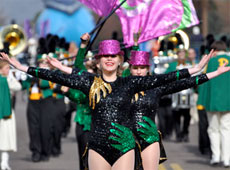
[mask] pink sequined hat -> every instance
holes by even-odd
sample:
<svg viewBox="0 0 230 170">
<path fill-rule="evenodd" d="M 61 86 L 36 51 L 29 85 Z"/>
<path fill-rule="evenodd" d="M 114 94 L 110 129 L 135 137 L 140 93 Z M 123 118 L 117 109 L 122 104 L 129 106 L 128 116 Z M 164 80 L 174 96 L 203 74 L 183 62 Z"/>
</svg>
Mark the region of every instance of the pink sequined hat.
<svg viewBox="0 0 230 170">
<path fill-rule="evenodd" d="M 120 45 L 119 41 L 115 40 L 103 40 L 105 41 L 101 41 L 99 45 L 99 52 L 96 56 L 95 54 L 95 58 L 98 58 L 99 56 L 106 55 L 124 55 L 124 52 L 120 50 Z"/>
<path fill-rule="evenodd" d="M 141 66 L 150 66 L 149 60 L 149 56 L 150 56 L 148 52 L 142 51 L 131 51 L 130 61 L 128 62 L 132 65 L 137 66 L 143 65 Z"/>
</svg>

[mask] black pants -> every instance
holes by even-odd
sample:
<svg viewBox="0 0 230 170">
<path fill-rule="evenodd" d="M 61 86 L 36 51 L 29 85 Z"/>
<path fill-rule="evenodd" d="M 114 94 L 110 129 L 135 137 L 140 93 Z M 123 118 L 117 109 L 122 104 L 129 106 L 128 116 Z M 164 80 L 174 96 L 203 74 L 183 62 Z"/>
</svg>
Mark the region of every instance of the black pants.
<svg viewBox="0 0 230 170">
<path fill-rule="evenodd" d="M 156 114 L 158 114 L 159 124 L 159 130 L 161 131 L 163 139 L 171 136 L 172 135 L 173 125 L 173 118 L 171 106 L 167 106 L 163 107 L 159 107 L 158 113 Z"/>
<path fill-rule="evenodd" d="M 207 130 L 208 128 L 208 122 L 207 113 L 205 109 L 203 110 L 198 110 L 199 120 L 199 149 L 202 154 L 204 154 L 211 151 L 210 146 L 210 142 Z"/>
<path fill-rule="evenodd" d="M 79 158 L 80 166 L 80 170 L 84 170 L 84 165 L 82 157 L 84 152 L 85 152 L 86 146 L 88 142 L 89 132 L 90 131 L 83 131 L 83 126 L 78 124 L 77 122 L 76 125 L 76 130 L 75 128 L 76 137 L 78 145 Z"/>
<path fill-rule="evenodd" d="M 53 116 L 54 123 L 52 137 L 53 137 L 52 142 L 53 140 L 52 153 L 54 155 L 59 155 L 61 152 L 61 138 L 64 126 L 64 121 L 65 123 L 64 117 L 66 110 L 66 106 L 64 102 L 64 98 L 60 99 L 53 99 L 54 109 L 54 118 Z"/>
<path fill-rule="evenodd" d="M 182 138 L 186 135 L 190 134 L 189 133 L 189 128 L 191 116 L 190 115 L 190 109 L 180 109 L 176 110 L 173 110 L 173 114 L 174 120 L 175 130 L 177 139 Z M 181 117 L 183 117 L 183 126 L 181 126 Z"/>
<path fill-rule="evenodd" d="M 52 140 L 51 130 L 53 125 L 52 116 L 53 115 L 52 110 L 53 100 L 51 97 L 49 98 L 38 100 L 29 100 L 27 110 L 27 114 L 28 126 L 30 141 L 30 149 L 34 154 L 38 154 L 46 156 L 49 156 L 51 151 L 51 138 Z"/>
</svg>

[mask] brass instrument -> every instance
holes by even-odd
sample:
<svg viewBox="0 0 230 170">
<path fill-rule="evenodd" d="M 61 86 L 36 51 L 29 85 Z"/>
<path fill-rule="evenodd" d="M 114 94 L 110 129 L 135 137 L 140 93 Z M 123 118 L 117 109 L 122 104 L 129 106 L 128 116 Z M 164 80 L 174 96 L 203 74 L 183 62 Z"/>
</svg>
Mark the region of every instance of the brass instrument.
<svg viewBox="0 0 230 170">
<path fill-rule="evenodd" d="M 158 39 L 159 42 L 164 41 L 166 46 L 168 42 L 171 42 L 173 44 L 174 48 L 175 49 L 169 49 L 169 50 L 166 48 L 163 49 L 167 49 L 167 54 L 165 54 L 165 56 L 163 51 L 159 51 L 158 56 L 153 57 L 153 59 L 155 66 L 154 72 L 158 74 L 161 74 L 165 72 L 169 66 L 169 63 L 177 60 L 178 57 L 177 54 L 176 55 L 178 49 L 174 47 L 178 47 L 179 49 L 183 49 L 188 50 L 190 45 L 189 37 L 188 36 L 184 31 L 180 30 L 179 30 L 174 33 L 164 36 L 160 36 Z"/>
<path fill-rule="evenodd" d="M 158 39 L 160 43 L 163 40 L 167 42 L 168 41 L 173 43 L 175 47 L 176 46 L 179 46 L 179 49 L 183 49 L 188 50 L 190 45 L 189 37 L 188 36 L 185 32 L 181 30 L 177 30 L 176 32 L 165 36 L 160 36 Z M 179 41 L 178 38 L 180 38 L 182 42 L 181 43 L 182 43 L 181 45 Z"/>
<path fill-rule="evenodd" d="M 9 25 L 5 26 L 0 29 L 0 49 L 3 49 L 4 45 L 3 44 L 4 42 L 8 42 L 9 44 L 9 51 L 10 55 L 14 56 L 20 53 L 25 49 L 27 44 L 27 40 L 26 35 L 23 30 L 19 25 L 13 24 L 14 25 Z"/>
</svg>

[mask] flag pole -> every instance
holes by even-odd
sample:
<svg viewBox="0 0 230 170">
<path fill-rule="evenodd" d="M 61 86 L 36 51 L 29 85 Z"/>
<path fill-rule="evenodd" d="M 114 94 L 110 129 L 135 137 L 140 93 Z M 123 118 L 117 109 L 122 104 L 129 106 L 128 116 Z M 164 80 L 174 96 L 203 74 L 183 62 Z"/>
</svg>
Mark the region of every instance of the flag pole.
<svg viewBox="0 0 230 170">
<path fill-rule="evenodd" d="M 93 39 L 87 47 L 85 54 L 86 55 L 94 42 L 102 28 L 108 18 L 119 8 L 120 8 L 121 5 L 127 1 L 128 0 L 123 0 L 117 7 L 112 10 L 110 14 L 106 17 L 98 24 L 96 26 L 89 34 L 91 35 L 98 29 L 97 33 L 96 34 L 93 38 Z M 100 27 L 99 29 L 97 28 Z"/>
<path fill-rule="evenodd" d="M 102 28 L 105 23 L 106 22 L 102 23 L 100 27 L 97 31 L 94 37 L 93 38 L 91 42 L 90 40 L 90 43 L 88 45 L 84 55 L 86 56 L 88 52 L 92 46 L 98 35 Z"/>
<path fill-rule="evenodd" d="M 100 23 L 96 25 L 94 29 L 88 34 L 92 35 L 106 20 L 119 8 L 120 8 L 120 6 L 124 4 L 127 0 L 123 0 L 118 6 L 111 11 L 109 15 L 104 18 Z"/>
<path fill-rule="evenodd" d="M 91 36 L 99 27 L 99 29 L 96 34 L 93 40 L 92 41 L 87 47 L 85 54 L 86 55 L 89 50 L 94 42 L 103 26 L 108 18 L 119 8 L 120 8 L 120 6 L 124 4 L 127 0 L 123 0 L 117 7 L 112 10 L 108 16 L 106 16 L 101 22 L 102 17 L 101 16 L 97 22 L 97 24 L 94 29 L 90 32 L 89 33 Z M 73 57 L 69 57 L 67 58 L 58 60 L 60 61 L 70 58 L 71 58 Z"/>
</svg>

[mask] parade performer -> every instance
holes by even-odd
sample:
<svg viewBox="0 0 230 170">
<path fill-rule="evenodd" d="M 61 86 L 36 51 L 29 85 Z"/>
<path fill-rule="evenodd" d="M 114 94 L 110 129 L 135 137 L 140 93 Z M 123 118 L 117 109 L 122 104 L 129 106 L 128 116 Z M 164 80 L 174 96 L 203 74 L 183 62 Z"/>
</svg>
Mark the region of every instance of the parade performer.
<svg viewBox="0 0 230 170">
<path fill-rule="evenodd" d="M 229 73 L 226 73 L 213 80 L 210 81 L 204 84 L 205 88 L 204 96 L 205 94 L 203 105 L 207 111 L 208 115 L 208 121 L 209 125 L 208 129 L 208 133 L 210 140 L 212 154 L 210 164 L 214 166 L 222 162 L 225 168 L 230 168 L 230 144 L 229 146 L 230 138 L 229 136 L 230 132 L 230 104 L 229 106 L 230 98 L 228 94 L 230 87 L 230 83 L 229 81 L 230 77 Z M 212 58 L 211 58 L 209 63 L 207 67 L 207 72 L 213 71 L 217 68 L 230 63 L 230 59 L 226 52 L 226 44 L 222 41 L 216 41 L 210 46 L 216 50 L 216 55 Z"/>
<path fill-rule="evenodd" d="M 172 95 L 172 107 L 173 117 L 176 135 L 176 141 L 179 142 L 183 142 L 181 141 L 188 142 L 189 140 L 189 128 L 191 116 L 190 113 L 190 109 L 195 103 L 192 97 L 193 97 L 193 93 L 194 93 L 192 89 L 188 89 L 181 91 Z M 177 53 L 178 57 L 178 60 L 174 62 L 170 63 L 168 68 L 166 71 L 166 73 L 173 71 L 182 69 L 187 68 L 191 68 L 192 66 L 190 63 L 186 62 L 186 53 L 185 49 L 179 49 Z M 183 117 L 183 123 L 181 121 L 181 117 Z M 183 124 L 184 125 L 182 127 L 181 124 Z"/>
<path fill-rule="evenodd" d="M 204 104 L 206 100 L 206 84 L 208 83 L 205 83 L 201 85 L 197 88 L 198 97 L 197 101 L 197 105 L 198 119 L 198 140 L 199 141 L 198 146 L 199 150 L 201 154 L 210 156 L 211 154 L 210 140 L 209 138 L 207 128 L 208 130 L 208 119 L 207 112 L 205 108 Z M 203 58 L 204 54 L 204 50 L 203 52 L 202 49 L 203 47 L 201 45 L 201 52 L 199 52 L 203 55 L 199 58 Z M 203 72 L 207 71 L 206 70 L 206 68 L 205 68 Z"/>
<path fill-rule="evenodd" d="M 76 115 L 74 121 L 76 122 L 76 126 L 75 130 L 78 147 L 79 156 L 80 170 L 83 170 L 86 165 L 84 165 L 83 156 L 84 153 L 88 142 L 89 132 L 91 128 L 91 111 L 89 105 L 89 101 L 86 95 L 82 92 L 78 90 L 74 89 L 68 89 L 68 90 L 65 94 L 69 99 L 73 101 L 77 104 L 77 108 Z M 86 63 L 87 61 L 84 62 L 86 47 L 88 43 L 90 38 L 89 34 L 83 34 L 81 37 L 81 44 L 76 57 L 74 65 L 75 68 L 79 68 L 82 71 L 87 71 L 91 70 L 90 64 L 91 65 L 93 64 L 91 63 Z M 87 54 L 86 57 L 87 59 Z"/>
<path fill-rule="evenodd" d="M 17 151 L 16 140 L 16 128 L 15 115 L 11 105 L 11 97 L 10 93 L 21 90 L 21 84 L 14 77 L 10 76 L 9 77 L 9 73 L 10 67 L 8 63 L 4 61 L 0 61 L 0 104 L 1 102 L 0 109 L 0 142 L 1 160 L 1 170 L 11 170 L 11 169 L 9 165 L 9 151 L 13 151 L 15 152 Z"/>
<path fill-rule="evenodd" d="M 61 140 L 62 134 L 64 129 L 65 121 L 64 116 L 66 112 L 66 105 L 64 101 L 64 95 L 62 91 L 61 90 L 61 85 L 54 83 L 50 83 L 51 88 L 53 93 L 52 96 L 54 109 L 53 107 L 52 113 L 54 114 L 52 118 L 53 122 L 52 135 L 52 147 L 51 152 L 52 156 L 57 157 L 62 153 Z M 49 34 L 46 37 L 47 54 L 43 61 L 47 63 L 46 58 L 50 56 L 51 57 L 60 59 L 63 57 L 64 59 L 64 55 L 68 53 L 67 52 L 64 48 L 64 47 L 66 43 L 64 38 L 60 39 L 57 36 Z M 50 67 L 50 69 L 55 69 L 51 67 Z"/>
<path fill-rule="evenodd" d="M 197 109 L 199 118 L 198 127 L 198 133 L 199 131 L 198 138 L 199 142 L 198 146 L 200 153 L 206 155 L 210 156 L 211 155 L 210 140 L 208 134 L 208 121 L 207 112 L 204 106 L 204 102 L 206 101 L 206 94 L 205 96 L 206 90 L 206 84 L 202 84 L 202 85 L 198 87 L 198 92 Z"/>
<path fill-rule="evenodd" d="M 175 74 L 175 72 L 167 74 L 150 76 L 131 76 L 123 78 L 117 76 L 117 72 L 120 64 L 121 64 L 123 59 L 122 57 L 123 53 L 120 49 L 120 43 L 115 40 L 105 40 L 99 43 L 99 52 L 96 56 L 102 72 L 101 76 L 80 71 L 78 68 L 74 69 L 67 67 L 60 66 L 59 70 L 63 70 L 71 75 L 61 73 L 60 71 L 52 71 L 45 69 L 23 66 L 17 61 L 10 58 L 4 53 L 0 53 L 1 55 L 0 59 L 8 62 L 18 69 L 34 76 L 45 79 L 50 80 L 59 84 L 80 90 L 86 94 L 89 99 L 89 104 L 92 109 L 92 127 L 89 140 L 89 170 L 100 169 L 116 169 L 123 170 L 134 169 L 134 160 L 135 162 L 134 154 L 135 142 L 132 138 L 132 134 L 125 136 L 131 139 L 126 143 L 122 143 L 122 149 L 118 150 L 112 147 L 110 140 L 108 140 L 110 134 L 108 130 L 114 127 L 110 124 L 113 122 L 129 127 L 130 125 L 130 103 L 132 98 L 135 93 L 155 88 L 169 82 L 176 80 L 179 73 L 179 78 L 183 78 L 193 74 L 198 71 L 197 68 L 184 69 Z M 212 78 L 222 73 L 230 70 L 229 67 L 222 66 L 221 69 L 210 74 L 208 78 Z"/>
<path fill-rule="evenodd" d="M 27 117 L 28 123 L 28 127 L 30 142 L 29 147 L 32 153 L 31 160 L 34 162 L 44 161 L 48 161 L 51 153 L 52 145 L 52 140 L 54 113 L 53 95 L 52 84 L 51 82 L 33 77 L 28 76 L 26 80 L 22 82 L 23 89 L 27 89 L 28 94 Z M 37 63 L 39 67 L 44 68 L 49 68 L 45 61 L 46 55 L 44 49 L 41 50 L 41 48 L 45 48 L 40 46 L 40 54 L 37 55 Z M 43 38 L 39 40 L 43 42 Z"/>
<path fill-rule="evenodd" d="M 157 130 L 155 123 L 155 116 L 158 110 L 159 106 L 160 98 L 165 95 L 171 94 L 203 83 L 208 80 L 205 74 L 200 76 L 188 78 L 172 82 L 169 84 L 163 85 L 151 90 L 143 91 L 135 94 L 132 100 L 131 109 L 132 121 L 131 121 L 133 125 L 132 129 L 140 145 L 142 153 L 141 153 L 143 164 L 144 169 L 148 170 L 158 169 L 158 163 L 166 160 L 166 157 L 163 146 L 161 142 L 160 136 Z M 150 67 L 149 58 L 149 53 L 144 51 L 131 51 L 130 62 L 129 62 L 131 66 L 130 71 L 133 76 L 147 76 L 149 73 L 149 65 Z M 207 64 L 207 60 L 203 59 L 205 60 L 201 61 L 198 67 L 200 70 Z M 121 130 L 123 129 L 121 125 L 116 125 L 116 127 Z M 213 53 L 210 53 L 208 57 L 209 59 Z M 110 139 L 114 139 L 113 137 Z M 180 79 L 180 77 L 177 78 Z"/>
</svg>

